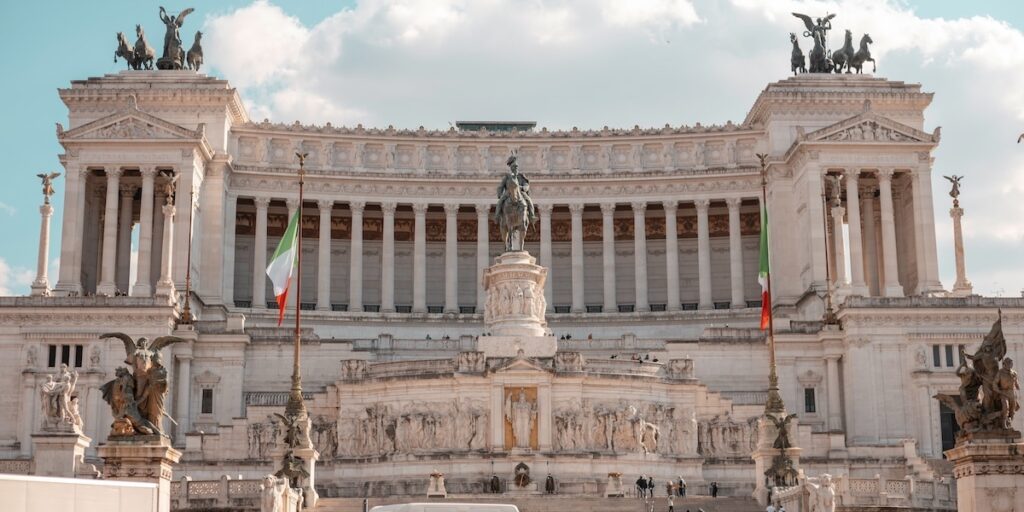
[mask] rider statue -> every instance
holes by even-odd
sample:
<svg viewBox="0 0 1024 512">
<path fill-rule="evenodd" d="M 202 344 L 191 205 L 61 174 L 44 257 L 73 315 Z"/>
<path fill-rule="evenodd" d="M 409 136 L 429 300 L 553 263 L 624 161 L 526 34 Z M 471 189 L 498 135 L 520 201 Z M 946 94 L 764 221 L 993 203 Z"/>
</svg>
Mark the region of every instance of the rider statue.
<svg viewBox="0 0 1024 512">
<path fill-rule="evenodd" d="M 506 164 L 509 168 L 509 172 L 504 176 L 497 189 L 498 201 L 495 211 L 495 221 L 500 223 L 500 217 L 502 208 L 508 197 L 507 189 L 511 181 L 515 180 L 518 184 L 521 190 L 523 199 L 526 200 L 529 223 L 532 224 L 536 221 L 536 215 L 533 203 L 529 192 L 529 179 L 518 172 L 517 155 L 514 153 L 507 159 Z"/>
</svg>

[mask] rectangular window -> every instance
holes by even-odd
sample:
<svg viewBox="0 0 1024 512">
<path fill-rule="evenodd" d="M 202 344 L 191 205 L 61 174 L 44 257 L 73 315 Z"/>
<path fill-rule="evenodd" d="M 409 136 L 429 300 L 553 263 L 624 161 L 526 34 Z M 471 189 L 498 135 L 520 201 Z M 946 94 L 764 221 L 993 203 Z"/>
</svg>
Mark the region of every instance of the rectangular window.
<svg viewBox="0 0 1024 512">
<path fill-rule="evenodd" d="M 82 367 L 83 363 L 83 345 L 79 344 L 74 346 L 74 367 Z"/>
<path fill-rule="evenodd" d="M 57 345 L 48 345 L 48 353 L 47 366 L 51 368 L 56 367 L 57 363 Z"/>
<path fill-rule="evenodd" d="M 932 345 L 933 359 L 933 366 L 937 368 L 942 367 L 941 358 L 941 350 L 939 345 Z"/>
<path fill-rule="evenodd" d="M 953 345 L 945 345 L 946 367 L 954 367 Z"/>
<path fill-rule="evenodd" d="M 804 392 L 805 408 L 805 413 L 815 413 L 816 411 L 815 388 L 805 388 Z"/>
<path fill-rule="evenodd" d="M 213 389 L 202 389 L 201 406 L 201 414 L 213 414 Z"/>
<path fill-rule="evenodd" d="M 68 345 L 61 345 L 61 363 L 71 366 L 71 350 L 70 352 L 71 347 Z"/>
</svg>

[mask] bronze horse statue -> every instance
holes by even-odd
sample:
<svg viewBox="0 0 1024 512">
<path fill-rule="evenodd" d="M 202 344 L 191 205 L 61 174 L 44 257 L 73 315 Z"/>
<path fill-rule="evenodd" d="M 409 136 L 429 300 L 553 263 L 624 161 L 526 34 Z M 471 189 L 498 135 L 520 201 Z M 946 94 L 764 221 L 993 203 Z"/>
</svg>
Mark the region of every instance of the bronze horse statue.
<svg viewBox="0 0 1024 512">
<path fill-rule="evenodd" d="M 846 73 L 851 73 L 850 65 L 855 55 L 855 52 L 852 41 L 852 32 L 846 29 L 844 46 L 839 50 L 832 53 L 832 58 L 834 70 L 835 73 L 842 73 L 844 66 L 846 69 Z"/>
<path fill-rule="evenodd" d="M 131 66 L 137 70 L 141 69 L 152 70 L 155 57 L 155 50 L 150 46 L 146 40 L 143 28 L 137 24 L 136 26 L 137 40 L 134 47 L 134 51 L 135 63 Z"/>
<path fill-rule="evenodd" d="M 865 33 L 862 39 L 861 37 L 859 50 L 853 55 L 849 65 L 851 68 L 855 69 L 858 74 L 862 73 L 863 64 L 868 61 L 872 62 L 873 66 L 872 74 L 877 71 L 876 61 L 871 56 L 868 45 L 874 43 L 869 34 Z"/>
<path fill-rule="evenodd" d="M 797 37 L 794 33 L 790 33 L 790 39 L 793 47 L 791 57 L 791 62 L 792 72 L 796 75 L 799 73 L 807 73 L 805 56 L 799 46 Z"/>
<path fill-rule="evenodd" d="M 117 32 L 118 47 L 115 51 L 114 58 L 114 62 L 117 62 L 118 57 L 123 58 L 126 62 L 128 69 L 134 69 L 135 56 L 134 51 L 128 43 L 127 39 L 123 32 Z"/>
<path fill-rule="evenodd" d="M 505 245 L 505 252 L 525 250 L 525 238 L 530 225 L 528 208 L 518 181 L 514 179 L 509 179 L 506 184 L 508 197 L 498 215 L 500 232 Z"/>
<path fill-rule="evenodd" d="M 197 31 L 195 35 L 194 43 L 187 53 L 186 62 L 188 69 L 197 71 L 198 72 L 203 62 L 203 51 L 200 42 L 203 35 L 201 31 Z"/>
</svg>

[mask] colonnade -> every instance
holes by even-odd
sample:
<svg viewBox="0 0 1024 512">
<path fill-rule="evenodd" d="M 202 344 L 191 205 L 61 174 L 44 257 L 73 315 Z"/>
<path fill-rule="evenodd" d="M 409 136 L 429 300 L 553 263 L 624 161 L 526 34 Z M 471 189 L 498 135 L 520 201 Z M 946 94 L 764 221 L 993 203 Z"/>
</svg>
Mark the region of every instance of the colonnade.
<svg viewBox="0 0 1024 512">
<path fill-rule="evenodd" d="M 378 203 L 382 217 L 380 292 L 379 313 L 396 313 L 395 290 L 395 213 L 400 203 L 385 201 Z M 428 202 L 407 203 L 413 213 L 412 313 L 428 313 L 426 274 L 442 269 L 427 269 L 426 220 Z M 459 313 L 467 304 L 459 304 L 458 223 L 460 204 L 444 204 L 444 313 Z M 268 213 L 271 197 L 252 197 L 255 208 L 255 227 L 251 306 L 257 310 L 268 307 L 266 271 L 268 245 Z M 366 202 L 359 200 L 345 201 L 352 220 L 347 311 L 364 312 L 363 292 L 364 284 L 363 218 Z M 331 284 L 331 217 L 334 213 L 335 200 L 319 200 L 319 239 L 317 243 L 316 310 L 333 310 Z M 639 312 L 651 311 L 648 289 L 647 236 L 646 231 L 647 201 L 635 201 L 629 204 L 633 213 L 635 296 L 633 310 Z M 744 269 L 740 214 L 742 198 L 725 198 L 729 217 L 730 293 L 729 308 L 747 308 L 744 292 L 744 272 L 755 269 Z M 584 203 L 563 203 L 570 213 L 571 235 L 571 313 L 583 313 L 589 311 L 584 299 L 585 273 L 594 270 L 583 265 L 583 221 Z M 664 215 L 667 287 L 666 311 L 681 311 L 677 227 L 678 201 L 663 201 L 660 214 Z M 603 303 L 600 310 L 607 312 L 618 311 L 614 241 L 614 214 L 619 204 L 603 201 L 600 205 L 602 219 L 603 259 Z M 712 309 L 717 306 L 712 299 L 711 250 L 708 215 L 710 199 L 698 199 L 692 202 L 696 209 L 698 222 L 699 299 L 697 309 Z M 492 203 L 471 204 L 477 215 L 476 250 L 476 311 L 482 311 L 484 300 L 481 276 L 490 263 L 489 221 Z M 537 205 L 540 233 L 539 264 L 551 269 L 553 265 L 552 236 L 552 214 L 556 204 L 542 203 Z M 553 311 L 552 279 L 546 282 L 545 293 L 549 306 Z M 286 200 L 290 217 L 298 207 L 293 200 Z"/>
</svg>

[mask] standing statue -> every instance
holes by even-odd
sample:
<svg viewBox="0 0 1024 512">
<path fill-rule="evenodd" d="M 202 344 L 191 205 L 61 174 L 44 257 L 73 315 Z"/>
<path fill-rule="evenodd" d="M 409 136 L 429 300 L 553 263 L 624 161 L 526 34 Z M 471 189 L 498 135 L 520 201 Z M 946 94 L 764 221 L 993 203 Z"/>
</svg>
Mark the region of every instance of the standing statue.
<svg viewBox="0 0 1024 512">
<path fill-rule="evenodd" d="M 862 74 L 863 64 L 868 61 L 872 62 L 873 66 L 872 74 L 877 71 L 877 65 L 875 59 L 872 58 L 868 46 L 869 44 L 873 44 L 873 41 L 869 34 L 864 33 L 860 41 L 859 49 L 854 55 L 850 62 L 850 68 L 855 69 L 858 74 Z"/>
<path fill-rule="evenodd" d="M 792 44 L 791 63 L 791 69 L 794 75 L 807 72 L 805 57 L 799 45 L 797 37 L 795 33 L 790 33 L 790 39 Z"/>
<path fill-rule="evenodd" d="M 197 31 L 195 35 L 194 43 L 187 53 L 187 65 L 189 70 L 193 70 L 198 72 L 203 62 L 203 51 L 200 42 L 203 35 L 201 31 Z"/>
<path fill-rule="evenodd" d="M 162 434 L 162 417 L 166 415 L 164 402 L 168 389 L 168 376 L 166 368 L 161 364 L 160 350 L 171 344 L 186 341 L 182 338 L 171 336 L 157 337 L 151 344 L 147 338 L 143 337 L 133 340 L 124 333 L 109 333 L 101 335 L 99 339 L 116 338 L 123 342 L 127 356 L 124 362 L 132 368 L 131 374 L 127 368 L 120 367 L 115 370 L 116 377 L 102 386 L 103 398 L 111 406 L 114 419 L 112 427 L 112 435 L 125 436 L 143 434 Z"/>
<path fill-rule="evenodd" d="M 961 181 L 964 176 L 959 176 L 954 174 L 950 176 L 942 176 L 946 179 L 953 185 L 949 193 L 950 197 L 952 197 L 954 201 L 954 207 L 958 207 L 958 198 L 960 194 L 960 187 Z"/>
<path fill-rule="evenodd" d="M 152 70 L 155 57 L 155 50 L 149 44 L 145 37 L 145 33 L 141 25 L 137 24 L 136 27 L 137 40 L 134 47 L 134 59 L 135 63 L 131 66 L 136 70 L 142 69 Z"/>
<path fill-rule="evenodd" d="M 524 251 L 526 235 L 530 227 L 536 220 L 536 215 L 529 189 L 529 180 L 518 171 L 517 156 L 514 152 L 506 161 L 509 171 L 503 178 L 497 189 L 498 201 L 495 212 L 495 219 L 499 226 L 502 238 L 505 243 L 505 252 L 518 251 Z"/>
<path fill-rule="evenodd" d="M 71 430 L 77 432 L 81 432 L 81 420 L 75 408 L 74 395 L 79 373 L 69 370 L 67 364 L 61 364 L 56 376 L 48 375 L 47 380 L 40 387 L 40 391 L 42 407 L 42 430 Z"/>
<path fill-rule="evenodd" d="M 804 482 L 804 486 L 808 496 L 809 512 L 835 512 L 836 504 L 836 492 L 835 485 L 830 474 L 825 473 L 818 477 L 813 477 L 807 478 Z"/>
<path fill-rule="evenodd" d="M 517 400 L 513 401 L 511 393 L 506 400 L 505 409 L 505 417 L 512 424 L 513 440 L 513 447 L 530 449 L 532 427 L 536 423 L 538 411 L 536 405 L 527 400 L 525 390 L 520 389 Z"/>
<path fill-rule="evenodd" d="M 814 47 L 809 56 L 811 73 L 828 73 L 832 71 L 833 67 L 828 55 L 827 44 L 827 32 L 832 29 L 831 21 L 837 14 L 830 14 L 823 18 L 818 18 L 814 20 L 809 16 L 794 12 L 793 15 L 803 21 L 807 30 L 802 34 L 806 37 L 811 37 L 814 42 Z"/>
<path fill-rule="evenodd" d="M 38 174 L 37 175 L 42 181 L 42 192 L 44 196 L 44 204 L 50 204 L 50 198 L 54 193 L 54 189 L 52 185 L 53 180 L 62 174 L 58 172 L 52 172 L 48 174 L 44 173 Z"/>
<path fill-rule="evenodd" d="M 1017 395 L 1019 384 L 1012 360 L 1005 357 L 1007 349 L 1001 322 L 1001 310 L 997 319 L 975 354 L 971 355 L 960 349 L 961 363 L 957 373 L 961 380 L 960 389 L 958 395 L 938 394 L 934 397 L 952 410 L 959 426 L 958 442 L 978 432 L 997 432 L 1011 429 L 1014 416 L 1019 407 Z"/>
<path fill-rule="evenodd" d="M 776 439 L 773 444 L 773 448 L 785 450 L 793 446 L 792 445 L 789 434 L 789 424 L 798 414 L 790 414 L 782 418 L 778 418 L 771 414 L 765 415 L 772 421 L 778 432 Z"/>
<path fill-rule="evenodd" d="M 179 31 L 187 15 L 193 12 L 194 8 L 188 8 L 182 11 L 176 16 L 170 15 L 166 12 L 165 8 L 161 6 L 159 10 L 160 19 L 165 24 L 166 30 L 162 56 L 158 61 L 156 66 L 160 69 L 182 69 L 185 63 L 185 53 L 183 49 Z"/>
</svg>

